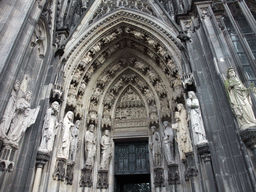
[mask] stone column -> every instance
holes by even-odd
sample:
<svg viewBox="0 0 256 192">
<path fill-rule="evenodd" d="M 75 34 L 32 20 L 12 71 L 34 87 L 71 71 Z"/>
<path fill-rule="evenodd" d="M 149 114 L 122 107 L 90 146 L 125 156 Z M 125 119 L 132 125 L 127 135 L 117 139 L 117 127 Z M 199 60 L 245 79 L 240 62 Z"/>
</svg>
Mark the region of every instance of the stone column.
<svg viewBox="0 0 256 192">
<path fill-rule="evenodd" d="M 39 152 L 37 153 L 36 162 L 36 171 L 33 187 L 32 192 L 38 192 L 39 190 L 40 183 L 41 179 L 42 171 L 44 167 L 44 165 L 48 162 L 50 158 L 50 154 L 49 153 L 45 153 Z"/>
<path fill-rule="evenodd" d="M 211 157 L 209 149 L 209 144 L 207 143 L 203 143 L 197 146 L 197 151 L 200 156 L 202 159 L 204 163 L 205 169 L 206 167 L 206 172 L 208 183 L 206 191 L 216 192 L 218 191 L 215 184 L 215 179 L 214 175 L 213 170 L 211 159 Z"/>
</svg>

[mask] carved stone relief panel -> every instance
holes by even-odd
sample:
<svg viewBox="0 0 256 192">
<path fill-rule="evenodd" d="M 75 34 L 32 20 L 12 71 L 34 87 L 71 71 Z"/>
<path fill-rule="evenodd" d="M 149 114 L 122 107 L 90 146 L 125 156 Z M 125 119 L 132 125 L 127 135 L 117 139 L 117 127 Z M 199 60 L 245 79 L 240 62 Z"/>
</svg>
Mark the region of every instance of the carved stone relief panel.
<svg viewBox="0 0 256 192">
<path fill-rule="evenodd" d="M 115 113 L 115 115 L 114 136 L 118 136 L 119 134 L 123 133 L 123 131 L 127 132 L 126 136 L 138 135 L 145 134 L 145 130 L 147 133 L 147 118 L 146 109 L 144 104 L 139 95 L 133 90 L 131 86 L 129 87 L 128 87 L 126 91 L 121 97 L 119 100 Z M 136 129 L 137 133 L 133 131 L 135 131 Z"/>
</svg>

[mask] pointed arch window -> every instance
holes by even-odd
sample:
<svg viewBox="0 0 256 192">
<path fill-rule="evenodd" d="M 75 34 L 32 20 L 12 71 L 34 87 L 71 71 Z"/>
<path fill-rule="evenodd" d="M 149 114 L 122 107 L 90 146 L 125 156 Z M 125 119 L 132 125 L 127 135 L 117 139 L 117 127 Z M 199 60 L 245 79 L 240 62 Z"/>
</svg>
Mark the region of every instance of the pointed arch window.
<svg viewBox="0 0 256 192">
<path fill-rule="evenodd" d="M 256 55 L 256 24 L 255 20 L 254 15 L 247 6 L 246 1 L 243 0 L 238 2 L 236 1 L 222 1 L 222 5 L 225 10 L 225 15 L 223 19 L 226 29 L 229 35 L 228 40 L 232 42 L 233 50 L 239 59 L 238 64 L 240 69 L 243 74 L 245 82 L 247 80 L 249 84 L 253 83 L 256 84 L 256 59 L 255 61 Z"/>
</svg>

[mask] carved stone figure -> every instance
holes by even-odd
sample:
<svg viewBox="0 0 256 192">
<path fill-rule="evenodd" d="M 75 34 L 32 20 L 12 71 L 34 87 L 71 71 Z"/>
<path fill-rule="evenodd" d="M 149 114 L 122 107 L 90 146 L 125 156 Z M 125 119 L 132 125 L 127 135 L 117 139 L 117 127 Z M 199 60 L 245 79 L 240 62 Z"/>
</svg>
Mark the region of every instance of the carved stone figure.
<svg viewBox="0 0 256 192">
<path fill-rule="evenodd" d="M 250 90 L 244 86 L 240 80 L 236 77 L 236 74 L 233 68 L 229 68 L 227 72 L 227 79 L 225 82 L 225 86 L 229 100 L 232 110 L 235 115 L 240 128 L 241 129 L 246 129 L 250 127 L 255 127 L 256 125 L 256 121 L 254 113 L 252 109 L 252 105 L 250 96 L 249 94 Z"/>
<path fill-rule="evenodd" d="M 87 9 L 88 0 L 82 0 L 82 9 Z"/>
<path fill-rule="evenodd" d="M 135 37 L 135 38 L 139 39 L 143 39 L 144 38 L 144 34 L 138 31 L 132 30 L 134 31 L 130 31 L 130 33 L 132 33 Z"/>
<path fill-rule="evenodd" d="M 166 160 L 168 164 L 174 163 L 173 162 L 173 144 L 174 134 L 173 130 L 169 124 L 169 122 L 168 121 L 164 121 L 163 124 L 165 128 L 163 137 L 163 141 L 165 154 Z"/>
<path fill-rule="evenodd" d="M 89 128 L 86 132 L 85 137 L 85 157 L 86 155 L 85 167 L 89 167 L 88 168 L 93 166 L 94 158 L 94 157 L 96 153 L 96 136 L 95 138 L 93 131 L 94 133 L 94 126 L 95 125 L 91 124 L 90 123 Z"/>
<path fill-rule="evenodd" d="M 69 155 L 70 144 L 71 136 L 70 132 L 72 127 L 74 126 L 73 121 L 74 117 L 74 113 L 72 111 L 68 111 L 65 116 L 63 121 L 63 125 L 62 129 L 63 129 L 62 139 L 61 148 L 59 149 L 57 157 L 60 158 L 64 159 L 68 159 Z"/>
<path fill-rule="evenodd" d="M 188 98 L 186 101 L 186 103 L 189 109 L 190 118 L 191 122 L 192 132 L 193 130 L 194 144 L 196 145 L 207 142 L 206 136 L 205 132 L 200 108 L 199 101 L 196 96 L 195 92 L 191 91 L 189 91 L 188 94 Z"/>
<path fill-rule="evenodd" d="M 79 140 L 78 136 L 79 134 L 80 120 L 77 120 L 74 127 L 73 125 L 71 128 L 71 135 L 70 148 L 69 159 L 73 161 L 75 161 L 76 154 L 79 144 Z"/>
<path fill-rule="evenodd" d="M 175 112 L 175 114 L 176 124 L 172 124 L 174 125 L 171 127 L 177 131 L 177 141 L 181 160 L 185 160 L 186 159 L 185 154 L 193 151 L 190 137 L 187 122 L 187 118 L 186 111 L 182 103 L 180 103 L 177 105 L 178 111 Z"/>
<path fill-rule="evenodd" d="M 156 42 L 152 39 L 148 37 L 146 37 L 146 42 L 151 46 L 155 48 L 156 48 L 158 43 Z"/>
<path fill-rule="evenodd" d="M 20 89 L 20 82 L 18 81 L 16 81 L 14 85 L 13 90 L 10 97 L 4 113 L 0 126 L 0 136 L 1 138 L 5 138 L 8 130 L 10 126 L 12 120 L 15 114 L 16 105 L 17 97 L 18 90 Z"/>
<path fill-rule="evenodd" d="M 109 135 L 109 130 L 105 130 L 104 133 L 104 134 L 101 139 L 101 159 L 100 168 L 104 170 L 108 170 L 110 161 L 110 157 L 112 156 L 112 141 Z"/>
<path fill-rule="evenodd" d="M 152 135 L 152 139 L 150 147 L 151 147 L 153 158 L 154 166 L 161 166 L 161 140 L 160 136 L 158 132 L 156 132 L 156 128 L 155 126 L 151 126 Z"/>
<path fill-rule="evenodd" d="M 83 72 L 80 68 L 77 68 L 72 78 L 72 80 L 77 81 L 75 82 L 79 82 L 79 78 L 80 79 Z"/>
<path fill-rule="evenodd" d="M 101 48 L 102 42 L 99 42 L 95 44 L 91 51 L 94 53 L 92 54 L 95 54 L 101 50 Z"/>
<path fill-rule="evenodd" d="M 51 107 L 47 110 L 44 120 L 43 131 L 41 143 L 38 150 L 41 152 L 45 152 L 47 153 L 52 151 L 53 146 L 56 133 L 57 129 L 58 128 L 60 124 L 58 122 L 59 107 L 59 103 L 56 101 L 52 103 Z"/>
<path fill-rule="evenodd" d="M 82 59 L 82 61 L 86 63 L 86 64 L 90 62 L 91 62 L 92 59 L 91 52 L 87 52 L 86 54 Z"/>
<path fill-rule="evenodd" d="M 31 110 L 29 101 L 30 103 L 32 93 L 31 92 L 27 92 L 24 99 L 24 97 L 18 99 L 16 104 L 16 108 L 14 114 L 14 116 L 11 122 L 9 129 L 6 133 L 6 139 L 12 142 L 16 145 L 17 145 L 24 134 L 27 128 L 31 126 L 31 125 L 35 123 L 38 113 L 40 109 L 40 106 L 36 107 L 38 108 L 32 109 Z"/>
</svg>

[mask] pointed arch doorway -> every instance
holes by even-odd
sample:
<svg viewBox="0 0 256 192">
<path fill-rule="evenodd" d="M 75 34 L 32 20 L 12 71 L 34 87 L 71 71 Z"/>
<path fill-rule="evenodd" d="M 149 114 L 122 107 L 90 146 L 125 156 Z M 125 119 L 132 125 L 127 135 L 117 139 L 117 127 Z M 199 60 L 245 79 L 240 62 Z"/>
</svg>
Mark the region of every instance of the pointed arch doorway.
<svg viewBox="0 0 256 192">
<path fill-rule="evenodd" d="M 114 134 L 113 134 L 115 145 L 115 161 L 114 165 L 115 191 L 117 192 L 140 191 L 146 192 L 151 191 L 150 174 L 149 150 L 148 143 L 148 135 L 147 116 L 145 103 L 144 103 L 140 94 L 132 85 L 127 85 L 129 86 L 125 87 L 119 96 L 116 103 L 115 112 Z"/>
</svg>

